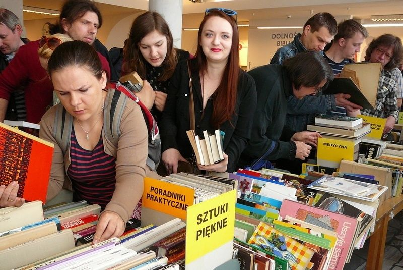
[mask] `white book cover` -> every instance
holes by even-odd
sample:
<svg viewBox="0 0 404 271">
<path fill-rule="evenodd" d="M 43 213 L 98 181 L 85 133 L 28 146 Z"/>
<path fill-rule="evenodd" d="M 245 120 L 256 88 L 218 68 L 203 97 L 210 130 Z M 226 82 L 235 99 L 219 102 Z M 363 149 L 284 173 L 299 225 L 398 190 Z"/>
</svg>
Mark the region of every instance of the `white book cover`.
<svg viewBox="0 0 404 271">
<path fill-rule="evenodd" d="M 210 145 L 209 135 L 207 131 L 203 131 L 204 136 L 207 149 L 209 158 L 210 165 L 214 164 L 215 161 L 214 160 L 212 150 L 211 143 Z"/>
<path fill-rule="evenodd" d="M 198 151 L 198 154 L 195 155 L 199 155 L 199 157 L 201 165 L 206 165 L 203 153 L 201 146 L 200 140 L 198 135 L 195 135 L 195 140 Z"/>
<path fill-rule="evenodd" d="M 209 138 L 210 143 L 212 151 L 213 158 L 215 163 L 221 160 L 219 154 L 218 148 L 216 140 L 215 135 L 210 135 Z"/>
<path fill-rule="evenodd" d="M 217 142 L 218 149 L 219 153 L 220 159 L 224 159 L 223 152 L 224 154 L 224 150 L 222 145 L 223 141 L 222 143 L 222 138 L 220 132 L 220 130 L 215 130 L 215 135 Z"/>
<path fill-rule="evenodd" d="M 22 127 L 31 128 L 39 130 L 41 125 L 37 124 L 24 121 L 18 121 L 4 120 L 4 124 L 14 127 Z"/>
</svg>

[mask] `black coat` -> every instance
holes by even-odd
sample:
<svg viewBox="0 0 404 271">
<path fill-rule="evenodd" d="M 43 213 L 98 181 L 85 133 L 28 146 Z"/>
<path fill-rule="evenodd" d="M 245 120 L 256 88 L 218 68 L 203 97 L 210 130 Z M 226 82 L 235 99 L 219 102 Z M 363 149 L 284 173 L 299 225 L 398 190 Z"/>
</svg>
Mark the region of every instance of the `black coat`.
<svg viewBox="0 0 404 271">
<path fill-rule="evenodd" d="M 190 130 L 189 103 L 190 92 L 189 87 L 189 78 L 187 65 L 187 61 L 183 61 L 178 64 L 175 72 L 172 78 L 161 123 L 158 125 L 161 129 L 162 147 L 162 151 L 172 148 L 178 149 L 183 157 L 188 158 L 192 156 L 193 151 L 185 131 Z M 231 120 L 224 123 L 218 128 L 225 133 L 223 144 L 225 153 L 229 156 L 227 171 L 232 172 L 236 170 L 236 164 L 250 137 L 253 115 L 257 100 L 254 80 L 245 72 L 240 69 L 240 73 L 235 110 Z M 202 120 L 202 100 L 200 80 L 198 72 L 194 72 L 192 76 L 194 98 L 196 134 L 200 134 L 204 130 L 213 131 L 214 129 L 210 124 L 210 117 L 212 114 L 214 94 L 209 101 L 205 108 L 204 117 Z M 196 59 L 190 60 L 191 65 L 195 65 Z"/>
<path fill-rule="evenodd" d="M 251 139 L 248 145 L 242 155 L 240 166 L 250 165 L 255 160 L 260 158 L 268 160 L 276 160 L 281 158 L 294 159 L 296 147 L 294 143 L 289 140 L 295 132 L 285 127 L 287 112 L 287 99 L 292 95 L 292 85 L 283 67 L 279 65 L 264 65 L 248 72 L 255 79 L 257 94 L 257 106 L 254 117 L 254 121 L 251 135 Z"/>
</svg>

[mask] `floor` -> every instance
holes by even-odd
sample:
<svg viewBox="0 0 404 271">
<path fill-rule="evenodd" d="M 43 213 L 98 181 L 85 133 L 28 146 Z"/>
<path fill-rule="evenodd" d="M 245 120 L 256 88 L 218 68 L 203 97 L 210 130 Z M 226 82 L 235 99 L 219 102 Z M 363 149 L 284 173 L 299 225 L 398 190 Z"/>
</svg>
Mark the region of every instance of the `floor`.
<svg viewBox="0 0 404 271">
<path fill-rule="evenodd" d="M 391 220 L 389 222 L 386 239 L 386 244 L 383 265 L 382 270 L 403 270 L 403 212 L 401 211 Z M 345 265 L 344 270 L 364 270 L 366 267 L 366 263 L 367 255 L 369 247 L 369 239 L 362 249 L 354 251 L 350 262 Z"/>
</svg>

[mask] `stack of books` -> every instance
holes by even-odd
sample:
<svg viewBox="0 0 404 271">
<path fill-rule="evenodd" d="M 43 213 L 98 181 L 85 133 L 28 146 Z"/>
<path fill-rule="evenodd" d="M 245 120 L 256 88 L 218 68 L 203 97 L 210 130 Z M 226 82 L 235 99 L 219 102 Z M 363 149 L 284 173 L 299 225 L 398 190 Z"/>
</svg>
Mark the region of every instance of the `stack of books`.
<svg viewBox="0 0 404 271">
<path fill-rule="evenodd" d="M 371 130 L 370 124 L 364 123 L 362 119 L 338 114 L 333 114 L 331 115 L 320 115 L 315 118 L 315 125 L 308 125 L 307 130 L 320 133 L 322 137 L 319 138 L 317 150 L 317 164 L 321 166 L 332 168 L 338 168 L 341 160 L 343 159 L 352 160 L 357 160 L 359 153 L 359 144 L 364 136 L 366 136 Z"/>
<path fill-rule="evenodd" d="M 52 256 L 70 249 L 74 248 L 75 244 L 72 229 L 67 229 L 61 230 L 59 218 L 44 219 L 42 206 L 42 202 L 38 201 L 33 201 L 24 204 L 20 207 L 9 207 L 0 209 L 0 244 L 0 269 L 19 269 L 23 266 L 42 259 Z"/>
<path fill-rule="evenodd" d="M 224 159 L 223 152 L 223 145 L 222 140 L 223 136 L 221 134 L 220 130 L 216 130 L 214 134 L 210 134 L 206 131 L 202 132 L 204 137 L 202 140 L 198 135 L 196 135 L 194 130 L 190 130 L 186 132 L 196 157 L 197 163 L 201 165 L 205 165 L 206 166 L 215 164 L 220 162 Z"/>
</svg>

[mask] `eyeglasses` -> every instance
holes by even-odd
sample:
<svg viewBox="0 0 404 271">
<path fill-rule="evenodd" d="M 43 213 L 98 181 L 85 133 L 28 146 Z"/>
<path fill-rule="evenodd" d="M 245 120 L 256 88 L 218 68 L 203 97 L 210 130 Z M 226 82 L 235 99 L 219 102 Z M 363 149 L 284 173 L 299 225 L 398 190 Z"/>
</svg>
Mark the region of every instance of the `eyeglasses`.
<svg viewBox="0 0 404 271">
<path fill-rule="evenodd" d="M 39 42 L 39 46 L 40 48 L 44 46 L 46 44 L 49 49 L 54 50 L 55 50 L 57 46 L 59 46 L 62 42 L 59 38 L 53 37 L 47 38 L 49 37 L 43 36 L 42 37 Z"/>
<path fill-rule="evenodd" d="M 392 56 L 387 52 L 386 51 L 382 49 L 377 47 L 376 50 L 377 53 L 385 56 L 386 58 L 391 59 Z"/>
<path fill-rule="evenodd" d="M 233 10 L 224 8 L 207 8 L 205 12 L 205 16 L 213 11 L 218 11 L 222 12 L 231 17 L 235 20 L 236 24 L 237 22 L 237 12 Z"/>
</svg>

